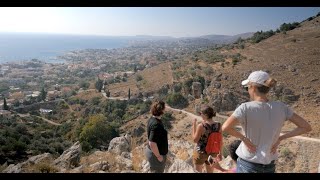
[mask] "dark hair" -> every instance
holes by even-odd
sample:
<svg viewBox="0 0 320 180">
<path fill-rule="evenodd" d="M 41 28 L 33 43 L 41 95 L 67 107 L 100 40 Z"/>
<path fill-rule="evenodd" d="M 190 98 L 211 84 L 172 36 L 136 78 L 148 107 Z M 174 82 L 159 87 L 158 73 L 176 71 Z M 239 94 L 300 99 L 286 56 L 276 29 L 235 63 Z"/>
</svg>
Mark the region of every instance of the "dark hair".
<svg viewBox="0 0 320 180">
<path fill-rule="evenodd" d="M 266 94 L 269 92 L 270 88 L 274 87 L 276 85 L 277 81 L 275 79 L 271 78 L 269 78 L 265 83 L 265 85 L 257 84 L 258 83 L 253 83 L 255 87 L 256 86 L 259 93 Z"/>
<path fill-rule="evenodd" d="M 238 157 L 238 154 L 237 156 L 236 151 L 241 142 L 240 140 L 234 140 L 229 146 L 228 148 L 229 152 L 229 153 L 231 157 L 234 161 L 237 161 Z"/>
<path fill-rule="evenodd" d="M 205 115 L 209 118 L 211 118 L 215 116 L 216 116 L 216 112 L 214 111 L 212 107 L 206 105 L 202 107 L 201 112 L 201 113 Z"/>
<path fill-rule="evenodd" d="M 152 115 L 157 116 L 159 116 L 163 114 L 165 112 L 163 112 L 165 108 L 165 103 L 163 101 L 159 101 L 157 100 L 152 104 L 151 111 Z"/>
</svg>

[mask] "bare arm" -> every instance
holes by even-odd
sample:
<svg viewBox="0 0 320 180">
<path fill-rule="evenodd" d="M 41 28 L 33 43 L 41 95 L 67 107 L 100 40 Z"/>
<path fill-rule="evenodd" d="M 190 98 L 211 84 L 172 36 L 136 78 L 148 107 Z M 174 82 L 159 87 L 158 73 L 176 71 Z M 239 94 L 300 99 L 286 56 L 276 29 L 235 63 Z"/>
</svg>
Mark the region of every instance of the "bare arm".
<svg viewBox="0 0 320 180">
<path fill-rule="evenodd" d="M 157 143 L 150 141 L 149 140 L 149 145 L 151 149 L 151 150 L 160 162 L 161 160 L 162 162 L 162 157 L 159 152 L 158 148 Z"/>
<path fill-rule="evenodd" d="M 231 115 L 225 122 L 222 126 L 222 131 L 227 133 L 233 136 L 241 139 L 245 144 L 248 148 L 250 152 L 255 152 L 256 150 L 256 146 L 247 138 L 235 129 L 234 128 L 234 127 L 238 121 L 235 117 Z"/>
<path fill-rule="evenodd" d="M 295 113 L 294 113 L 292 117 L 289 120 L 297 126 L 297 128 L 279 137 L 280 140 L 283 140 L 292 137 L 300 135 L 308 132 L 312 130 L 312 129 L 309 123 L 301 117 Z"/>
<path fill-rule="evenodd" d="M 200 139 L 201 134 L 203 133 L 203 129 L 201 124 L 200 123 L 197 127 L 196 118 L 193 122 L 192 131 L 192 138 L 194 143 L 198 143 L 198 142 Z"/>
<path fill-rule="evenodd" d="M 222 135 L 221 141 L 221 145 L 220 146 L 221 148 L 219 153 L 217 157 L 219 158 L 219 162 L 220 161 L 222 160 L 223 150 L 223 136 Z M 221 127 L 219 132 L 221 133 L 221 136 L 222 134 L 222 129 Z"/>
<path fill-rule="evenodd" d="M 272 151 L 274 154 L 276 150 L 281 141 L 288 138 L 300 135 L 308 132 L 312 130 L 312 129 L 309 123 L 304 119 L 295 113 L 294 113 L 292 117 L 289 120 L 297 126 L 297 128 L 287 133 L 280 136 L 277 142 L 273 145 L 272 150 Z"/>
</svg>

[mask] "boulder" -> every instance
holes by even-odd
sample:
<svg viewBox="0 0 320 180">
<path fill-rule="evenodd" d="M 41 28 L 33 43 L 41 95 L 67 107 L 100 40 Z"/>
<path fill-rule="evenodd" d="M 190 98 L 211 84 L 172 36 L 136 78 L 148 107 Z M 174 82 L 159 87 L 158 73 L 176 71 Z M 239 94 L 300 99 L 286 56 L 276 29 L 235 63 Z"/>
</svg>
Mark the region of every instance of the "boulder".
<svg viewBox="0 0 320 180">
<path fill-rule="evenodd" d="M 133 137 L 140 137 L 145 131 L 144 125 L 142 123 L 137 127 L 139 128 L 135 128 L 133 131 Z"/>
<path fill-rule="evenodd" d="M 60 168 L 64 169 L 68 169 L 73 167 L 77 167 L 79 165 L 80 159 L 81 148 L 80 143 L 78 140 L 75 144 L 65 151 L 55 160 L 53 164 L 57 167 Z"/>
<path fill-rule="evenodd" d="M 114 153 L 118 155 L 121 155 L 122 152 L 130 152 L 131 150 L 131 136 L 127 134 L 125 136 L 113 138 L 109 144 L 108 151 Z"/>
<path fill-rule="evenodd" d="M 50 161 L 52 159 L 52 155 L 49 153 L 45 153 L 43 154 L 42 154 L 30 157 L 27 161 L 21 163 L 15 164 L 17 165 L 11 164 L 6 168 L 6 169 L 1 172 L 5 173 L 19 173 L 28 172 L 23 168 L 26 166 L 28 166 L 40 163 L 46 161 Z"/>
<path fill-rule="evenodd" d="M 16 164 L 18 165 L 10 164 L 4 171 L 3 169 L 2 173 L 23 173 L 24 171 L 22 169 L 22 165 L 24 164 L 20 163 Z"/>
<path fill-rule="evenodd" d="M 200 82 L 193 82 L 192 85 L 192 91 L 194 98 L 196 98 L 197 99 L 201 97 L 202 91 L 202 87 Z"/>
<path fill-rule="evenodd" d="M 239 100 L 238 99 L 231 91 L 227 91 L 227 92 L 220 93 L 216 93 L 212 96 L 211 97 L 212 106 L 214 107 L 214 110 L 218 112 L 223 111 L 233 111 L 237 106 Z"/>
<path fill-rule="evenodd" d="M 88 171 L 93 172 L 106 171 L 108 170 L 110 165 L 109 164 L 107 161 L 101 161 L 97 162 L 93 164 L 89 165 L 90 170 Z"/>
<path fill-rule="evenodd" d="M 221 87 L 221 83 L 217 82 L 213 84 L 215 85 L 213 86 L 217 89 L 220 89 Z"/>
<path fill-rule="evenodd" d="M 194 173 L 196 172 L 193 167 L 193 166 L 180 159 L 175 159 L 174 161 L 167 171 L 164 172 L 169 173 Z"/>
</svg>

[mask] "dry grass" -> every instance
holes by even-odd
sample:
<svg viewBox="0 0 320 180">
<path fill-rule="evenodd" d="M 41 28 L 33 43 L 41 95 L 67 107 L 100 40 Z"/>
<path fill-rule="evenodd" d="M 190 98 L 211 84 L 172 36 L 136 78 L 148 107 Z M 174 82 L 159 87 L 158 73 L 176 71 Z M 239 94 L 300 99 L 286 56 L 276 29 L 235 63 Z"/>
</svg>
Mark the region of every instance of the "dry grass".
<svg viewBox="0 0 320 180">
<path fill-rule="evenodd" d="M 0 172 L 1 172 L 7 168 L 9 166 L 5 163 L 1 165 L 0 168 Z"/>
<path fill-rule="evenodd" d="M 80 164 L 84 166 L 83 172 L 85 173 L 89 173 L 92 172 L 90 165 L 95 163 L 98 162 L 103 161 L 107 161 L 109 165 L 109 172 L 115 172 L 118 167 L 119 169 L 119 163 L 117 159 L 116 160 L 116 155 L 115 155 L 112 153 L 105 151 L 96 151 L 95 153 L 91 154 L 88 156 L 82 157 L 80 161 Z"/>
<path fill-rule="evenodd" d="M 58 172 L 58 169 L 53 166 L 48 162 L 42 162 L 35 165 L 36 174 L 37 173 L 53 173 Z"/>
<path fill-rule="evenodd" d="M 143 160 L 146 160 L 145 156 L 144 149 L 145 146 L 141 146 L 134 148 L 132 151 L 132 162 L 133 170 L 137 172 L 141 172 L 141 168 Z"/>
<path fill-rule="evenodd" d="M 47 160 L 42 160 L 42 161 L 36 164 L 29 164 L 24 166 L 23 169 L 25 169 L 26 172 L 35 173 L 55 173 L 59 171 L 56 167 L 52 165 L 53 159 L 45 159 Z"/>
<path fill-rule="evenodd" d="M 81 92 L 75 96 L 73 97 L 86 100 L 90 100 L 94 97 L 98 97 L 103 98 L 102 94 L 96 91 L 98 90 L 95 89 L 88 89 L 90 90 L 85 90 L 82 92 Z"/>
<path fill-rule="evenodd" d="M 157 91 L 161 87 L 166 84 L 170 84 L 169 85 L 173 84 L 173 78 L 171 68 L 171 63 L 164 63 L 153 67 L 145 69 L 145 70 L 138 72 L 134 75 L 129 77 L 127 81 L 127 82 L 118 83 L 109 85 L 108 87 L 111 93 L 111 96 L 115 95 L 115 93 L 118 93 L 120 97 L 127 97 L 129 87 L 132 95 L 137 95 L 139 91 L 140 92 L 153 92 Z M 142 75 L 143 79 L 144 80 L 137 82 L 135 78 L 137 74 L 138 75 Z"/>
</svg>

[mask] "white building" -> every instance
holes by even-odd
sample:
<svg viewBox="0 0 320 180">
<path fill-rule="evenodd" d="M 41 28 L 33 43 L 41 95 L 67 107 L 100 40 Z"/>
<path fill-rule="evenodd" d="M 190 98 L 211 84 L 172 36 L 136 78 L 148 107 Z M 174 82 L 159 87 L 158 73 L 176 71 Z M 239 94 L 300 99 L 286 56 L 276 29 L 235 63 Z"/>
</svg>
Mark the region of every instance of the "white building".
<svg viewBox="0 0 320 180">
<path fill-rule="evenodd" d="M 45 114 L 52 113 L 52 110 L 50 109 L 44 109 L 40 108 L 40 113 Z"/>
</svg>

